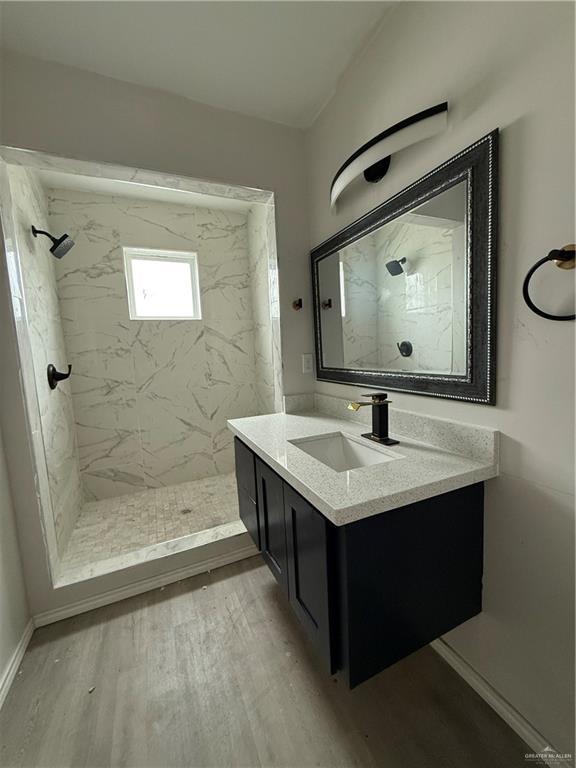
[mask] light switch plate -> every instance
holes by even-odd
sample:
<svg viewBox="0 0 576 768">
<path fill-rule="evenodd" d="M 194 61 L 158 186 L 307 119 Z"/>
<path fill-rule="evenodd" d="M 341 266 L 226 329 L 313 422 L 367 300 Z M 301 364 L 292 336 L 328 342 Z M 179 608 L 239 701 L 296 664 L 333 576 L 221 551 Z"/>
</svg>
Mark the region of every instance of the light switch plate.
<svg viewBox="0 0 576 768">
<path fill-rule="evenodd" d="M 313 371 L 313 356 L 311 353 L 302 354 L 302 374 L 311 374 Z"/>
</svg>

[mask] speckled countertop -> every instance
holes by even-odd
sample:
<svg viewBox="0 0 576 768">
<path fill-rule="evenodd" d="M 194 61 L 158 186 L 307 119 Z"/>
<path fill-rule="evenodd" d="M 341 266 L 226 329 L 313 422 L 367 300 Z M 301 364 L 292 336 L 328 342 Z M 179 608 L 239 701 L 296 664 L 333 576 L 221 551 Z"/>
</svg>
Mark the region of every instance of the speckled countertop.
<svg viewBox="0 0 576 768">
<path fill-rule="evenodd" d="M 403 434 L 391 433 L 401 443 L 385 450 L 401 457 L 396 460 L 338 473 L 288 441 L 295 439 L 340 431 L 353 435 L 360 435 L 367 430 L 363 423 L 335 418 L 320 412 L 263 415 L 227 421 L 229 428 L 269 466 L 333 523 L 339 526 L 497 476 L 498 472 L 498 432 L 492 429 L 457 423 L 433 418 L 391 410 L 391 424 L 395 415 L 402 413 Z M 409 434 L 415 431 L 426 434 L 427 442 L 420 442 Z M 438 441 L 433 440 L 437 431 Z"/>
</svg>

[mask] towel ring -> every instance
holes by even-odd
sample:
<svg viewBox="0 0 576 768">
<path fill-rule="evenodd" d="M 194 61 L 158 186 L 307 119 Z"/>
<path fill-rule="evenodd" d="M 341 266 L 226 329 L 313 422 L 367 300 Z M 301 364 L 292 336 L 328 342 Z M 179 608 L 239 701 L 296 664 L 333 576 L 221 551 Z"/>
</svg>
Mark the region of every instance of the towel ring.
<svg viewBox="0 0 576 768">
<path fill-rule="evenodd" d="M 530 280 L 539 267 L 550 261 L 554 261 L 557 267 L 566 270 L 574 269 L 576 265 L 576 244 L 565 245 L 562 249 L 553 249 L 547 256 L 536 262 L 528 272 L 524 280 L 523 287 L 523 296 L 526 303 L 531 310 L 538 315 L 544 318 L 557 321 L 568 321 L 576 319 L 576 314 L 564 315 L 554 315 L 546 312 L 537 307 L 532 300 L 529 294 L 529 286 Z"/>
</svg>

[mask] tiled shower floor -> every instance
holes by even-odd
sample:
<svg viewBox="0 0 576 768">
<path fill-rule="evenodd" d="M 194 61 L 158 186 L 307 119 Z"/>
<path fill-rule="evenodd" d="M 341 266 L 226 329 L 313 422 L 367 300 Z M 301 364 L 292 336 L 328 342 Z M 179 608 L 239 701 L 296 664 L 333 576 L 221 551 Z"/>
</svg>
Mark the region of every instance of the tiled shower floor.
<svg viewBox="0 0 576 768">
<path fill-rule="evenodd" d="M 235 474 L 231 473 L 158 489 L 154 489 L 88 503 L 83 506 L 61 562 L 59 581 L 74 581 L 137 563 L 140 552 L 143 560 L 190 548 L 230 535 L 236 535 L 246 530 L 239 519 Z M 101 568 L 106 563 L 111 567 Z"/>
</svg>

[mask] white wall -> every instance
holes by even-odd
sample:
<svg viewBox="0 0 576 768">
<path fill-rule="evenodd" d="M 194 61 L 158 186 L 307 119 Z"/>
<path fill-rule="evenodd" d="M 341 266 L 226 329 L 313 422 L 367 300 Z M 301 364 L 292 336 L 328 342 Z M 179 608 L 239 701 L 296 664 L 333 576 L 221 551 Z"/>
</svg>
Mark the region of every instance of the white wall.
<svg viewBox="0 0 576 768">
<path fill-rule="evenodd" d="M 23 634 L 29 619 L 29 614 L 15 521 L 1 428 L 0 429 L 0 680 L 2 680 L 11 659 Z M 0 272 L 0 305 L 7 308 L 8 293 Z M 8 394 L 0 381 L 0 402 L 5 400 Z M 2 229 L 0 226 L 0 257 L 4 258 L 2 243 Z M 0 320 L 4 320 L 6 315 L 4 311 Z M 0 351 L 4 351 L 1 343 Z"/>
<path fill-rule="evenodd" d="M 29 621 L 29 611 L 13 505 L 2 435 L 2 430 L 0 426 L 0 679 L 3 679 L 15 651 Z M 4 311 L 0 312 L 0 321 L 6 321 L 8 312 L 8 291 L 0 270 L 0 304 L 4 307 Z M 0 142 L 1 137 L 3 90 L 0 76 Z M 2 229 L 0 225 L 0 258 L 4 259 Z M 2 385 L 3 381 L 0 377 L 0 401 L 6 397 L 7 393 Z M 5 351 L 0 337 L 0 352 Z M 2 10 L 0 5 L 0 28 L 2 23 Z"/>
<path fill-rule="evenodd" d="M 394 393 L 396 407 L 500 428 L 502 435 L 502 477 L 486 484 L 484 612 L 447 636 L 448 642 L 557 748 L 573 751 L 572 690 L 573 686 L 574 398 L 574 323 L 552 323 L 533 315 L 523 303 L 520 286 L 528 268 L 551 249 L 574 241 L 574 5 L 567 3 L 407 3 L 397 5 L 372 43 L 344 74 L 336 93 L 307 135 L 312 246 L 318 243 L 496 127 L 501 127 L 501 213 L 498 304 L 498 388 L 496 408 Z M 329 206 L 329 187 L 334 171 L 359 145 L 396 121 L 447 98 L 451 105 L 447 132 L 394 156 L 388 176 L 378 185 L 359 184 L 332 213 Z M 317 389 L 323 393 L 358 397 L 356 388 L 319 383 Z"/>
<path fill-rule="evenodd" d="M 12 503 L 1 435 L 0 433 L 0 680 L 23 634 L 29 619 L 29 614 L 20 558 Z"/>
</svg>

